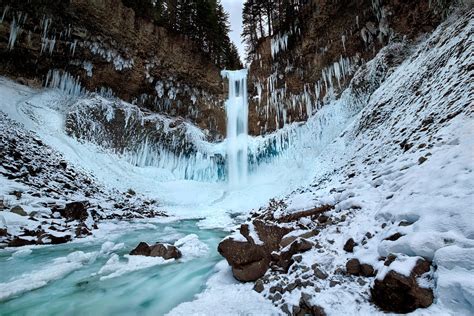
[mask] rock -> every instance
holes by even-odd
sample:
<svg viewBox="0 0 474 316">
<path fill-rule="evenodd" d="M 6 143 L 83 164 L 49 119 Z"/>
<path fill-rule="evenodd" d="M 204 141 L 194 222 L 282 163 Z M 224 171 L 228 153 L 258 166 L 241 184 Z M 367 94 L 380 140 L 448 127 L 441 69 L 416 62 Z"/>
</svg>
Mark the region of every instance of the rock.
<svg viewBox="0 0 474 316">
<path fill-rule="evenodd" d="M 423 164 L 427 159 L 426 157 L 421 156 L 420 158 L 419 156 L 418 163 L 419 165 Z"/>
<path fill-rule="evenodd" d="M 65 218 L 69 220 L 76 220 L 85 221 L 88 217 L 88 213 L 84 202 L 74 202 L 66 204 L 65 208 L 63 209 L 58 210 L 61 215 Z"/>
<path fill-rule="evenodd" d="M 403 235 L 400 233 L 398 232 L 384 239 L 385 240 L 391 241 L 395 241 L 402 237 Z"/>
<path fill-rule="evenodd" d="M 291 229 L 283 227 L 270 223 L 259 220 L 254 220 L 253 224 L 256 231 L 263 244 L 258 244 L 249 236 L 248 225 L 241 225 L 241 233 L 248 241 L 240 241 L 229 238 L 224 239 L 218 246 L 218 251 L 227 261 L 232 268 L 232 271 L 235 278 L 243 282 L 254 281 L 263 276 L 269 267 L 271 260 L 271 253 L 279 248 L 280 241 Z"/>
<path fill-rule="evenodd" d="M 385 260 L 384 264 L 385 266 L 389 266 L 392 262 L 396 260 L 397 256 L 396 258 L 396 255 L 392 254 L 389 254 Z"/>
<path fill-rule="evenodd" d="M 260 279 L 258 279 L 255 284 L 253 288 L 254 290 L 255 291 L 259 293 L 263 292 L 264 288 L 264 282 Z"/>
<path fill-rule="evenodd" d="M 323 308 L 319 306 L 312 303 L 311 302 L 312 296 L 306 293 L 302 293 L 301 296 L 299 304 L 299 309 L 295 314 L 295 315 L 302 316 L 306 315 L 319 316 L 325 316 L 326 314 Z"/>
<path fill-rule="evenodd" d="M 19 247 L 27 245 L 33 245 L 37 244 L 37 241 L 33 240 L 31 240 L 23 239 L 19 237 L 16 237 L 8 243 L 8 247 Z"/>
<path fill-rule="evenodd" d="M 287 236 L 283 237 L 283 238 L 280 243 L 280 247 L 283 248 L 284 248 L 289 245 L 298 238 L 303 238 L 305 239 L 316 236 L 320 233 L 319 232 L 318 230 L 311 230 L 299 235 L 295 235 Z"/>
<path fill-rule="evenodd" d="M 80 223 L 75 230 L 75 233 L 76 237 L 82 237 L 87 236 L 92 234 L 88 228 L 84 223 Z"/>
<path fill-rule="evenodd" d="M 371 265 L 367 264 L 361 264 L 360 267 L 360 275 L 363 276 L 367 277 L 371 277 L 375 276 L 375 271 L 373 267 Z"/>
<path fill-rule="evenodd" d="M 371 293 L 373 302 L 384 311 L 399 313 L 409 313 L 419 308 L 426 308 L 432 304 L 434 296 L 431 288 L 423 288 L 418 285 L 417 278 L 422 274 L 429 271 L 430 267 L 430 263 L 420 258 L 416 264 L 409 277 L 400 274 L 392 270 L 387 273 L 383 280 L 375 280 L 373 288 L 371 288 Z"/>
<path fill-rule="evenodd" d="M 45 238 L 49 238 L 51 242 L 49 243 L 54 244 L 61 244 L 69 242 L 71 239 L 71 235 L 57 236 L 52 235 L 50 234 L 46 234 L 48 235 L 43 235 L 42 238 L 47 237 Z"/>
<path fill-rule="evenodd" d="M 340 282 L 335 280 L 331 280 L 329 284 L 331 288 L 332 287 L 336 287 L 334 286 L 339 285 L 341 284 Z"/>
<path fill-rule="evenodd" d="M 138 255 L 145 256 L 149 256 L 151 250 L 148 244 L 144 242 L 140 242 L 136 248 L 132 250 L 129 254 L 132 255 Z"/>
<path fill-rule="evenodd" d="M 21 206 L 17 206 L 13 207 L 10 211 L 11 212 L 21 216 L 26 216 L 28 215 Z"/>
<path fill-rule="evenodd" d="M 360 274 L 361 268 L 359 260 L 355 258 L 351 259 L 346 263 L 346 270 L 347 274 L 354 275 L 358 276 Z"/>
<path fill-rule="evenodd" d="M 168 244 L 157 243 L 151 246 L 144 242 L 140 242 L 137 247 L 130 252 L 130 255 L 137 255 L 155 257 L 161 257 L 167 260 L 170 259 L 179 259 L 182 255 L 178 248 L 172 245 Z"/>
<path fill-rule="evenodd" d="M 4 237 L 8 235 L 7 229 L 5 228 L 0 228 L 0 237 Z"/>
<path fill-rule="evenodd" d="M 294 260 L 292 259 L 293 255 L 300 253 L 305 252 L 311 249 L 313 245 L 310 241 L 305 239 L 299 238 L 294 241 L 291 245 L 287 247 L 279 253 L 272 253 L 272 263 L 280 267 L 286 272 L 288 271 L 289 267 L 293 264 Z"/>
<path fill-rule="evenodd" d="M 158 243 L 150 247 L 150 252 L 149 256 L 154 257 L 161 257 L 167 260 L 170 259 L 178 259 L 182 257 L 182 255 L 178 248 L 174 246 L 169 244 L 164 244 Z"/>
<path fill-rule="evenodd" d="M 316 267 L 317 268 L 313 268 L 315 276 L 320 279 L 324 280 L 328 278 L 328 274 Z"/>
<path fill-rule="evenodd" d="M 353 252 L 353 248 L 357 245 L 354 240 L 355 239 L 351 238 L 347 240 L 343 248 L 346 252 L 351 252 L 351 253 Z"/>
</svg>

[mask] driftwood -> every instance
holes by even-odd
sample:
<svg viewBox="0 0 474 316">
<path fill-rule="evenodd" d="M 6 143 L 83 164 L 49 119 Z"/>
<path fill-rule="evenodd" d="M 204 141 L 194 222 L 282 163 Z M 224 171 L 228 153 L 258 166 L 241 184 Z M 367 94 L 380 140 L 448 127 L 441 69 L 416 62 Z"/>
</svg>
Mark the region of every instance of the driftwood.
<svg viewBox="0 0 474 316">
<path fill-rule="evenodd" d="M 277 219 L 279 222 L 284 223 L 294 221 L 299 219 L 303 217 L 313 216 L 314 215 L 318 215 L 330 210 L 334 209 L 334 207 L 335 206 L 326 204 L 312 209 L 295 213 L 290 214 Z"/>
</svg>

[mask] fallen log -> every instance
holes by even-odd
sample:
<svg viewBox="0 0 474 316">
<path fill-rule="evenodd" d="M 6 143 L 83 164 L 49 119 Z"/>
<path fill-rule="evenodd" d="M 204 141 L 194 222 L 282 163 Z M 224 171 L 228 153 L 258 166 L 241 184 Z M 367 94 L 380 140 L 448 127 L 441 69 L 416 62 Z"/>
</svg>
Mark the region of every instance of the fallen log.
<svg viewBox="0 0 474 316">
<path fill-rule="evenodd" d="M 313 216 L 314 215 L 318 215 L 328 211 L 334 209 L 334 205 L 330 205 L 326 204 L 312 209 L 295 213 L 290 214 L 285 216 L 283 216 L 277 219 L 279 222 L 284 223 L 291 222 L 299 219 L 303 217 Z"/>
</svg>

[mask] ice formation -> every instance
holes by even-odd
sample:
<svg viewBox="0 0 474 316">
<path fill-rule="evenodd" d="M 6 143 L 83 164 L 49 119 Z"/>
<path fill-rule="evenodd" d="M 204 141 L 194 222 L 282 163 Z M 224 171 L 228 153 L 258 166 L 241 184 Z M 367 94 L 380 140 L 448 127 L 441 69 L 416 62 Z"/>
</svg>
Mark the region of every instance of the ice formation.
<svg viewBox="0 0 474 316">
<path fill-rule="evenodd" d="M 248 133 L 248 111 L 247 88 L 247 69 L 235 71 L 221 71 L 222 76 L 229 79 L 229 95 L 226 103 L 227 125 L 227 159 L 228 181 L 231 187 L 237 186 L 246 182 L 248 173 L 248 147 L 247 143 Z"/>
</svg>

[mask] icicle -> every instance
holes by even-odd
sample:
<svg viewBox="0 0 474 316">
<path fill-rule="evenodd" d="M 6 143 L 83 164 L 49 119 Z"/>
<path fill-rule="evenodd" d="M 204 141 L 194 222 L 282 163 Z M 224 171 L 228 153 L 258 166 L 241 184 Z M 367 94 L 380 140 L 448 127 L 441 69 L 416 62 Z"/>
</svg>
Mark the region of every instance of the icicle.
<svg viewBox="0 0 474 316">
<path fill-rule="evenodd" d="M 20 12 L 19 16 L 18 21 L 16 19 L 14 15 L 13 18 L 13 19 L 10 25 L 10 34 L 8 44 L 8 49 L 11 50 L 13 49 L 18 35 L 21 31 L 20 23 L 22 14 Z"/>
</svg>

